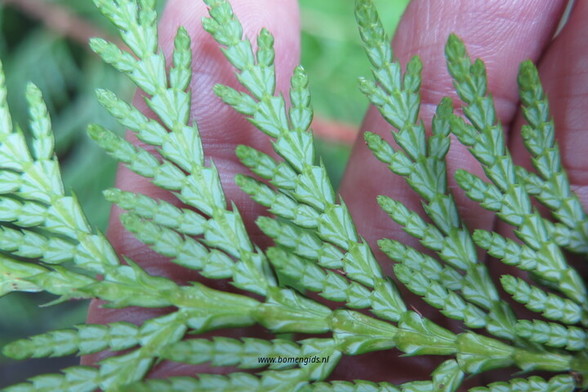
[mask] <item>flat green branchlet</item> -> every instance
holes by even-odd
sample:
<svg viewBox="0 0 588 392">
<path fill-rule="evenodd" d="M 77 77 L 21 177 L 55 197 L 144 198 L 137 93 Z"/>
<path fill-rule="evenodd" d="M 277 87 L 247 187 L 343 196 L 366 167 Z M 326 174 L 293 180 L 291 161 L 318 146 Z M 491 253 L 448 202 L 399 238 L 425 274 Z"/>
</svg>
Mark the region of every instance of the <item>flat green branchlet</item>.
<svg viewBox="0 0 588 392">
<path fill-rule="evenodd" d="M 235 153 L 250 173 L 236 176 L 236 184 L 272 214 L 258 218 L 256 223 L 275 245 L 261 250 L 250 238 L 236 206 L 225 198 L 217 169 L 206 159 L 197 125 L 190 121 L 192 58 L 189 35 L 182 27 L 177 32 L 171 64 L 167 64 L 158 44 L 154 0 L 94 0 L 99 10 L 116 25 L 131 54 L 102 39 L 92 39 L 91 48 L 143 90 L 154 120 L 106 89 L 97 92 L 99 102 L 141 141 L 157 149 L 160 159 L 99 125 L 90 125 L 88 133 L 106 152 L 158 186 L 173 193 L 184 206 L 117 189 L 105 190 L 106 199 L 127 211 L 120 217 L 124 227 L 156 252 L 208 279 L 227 279 L 240 294 L 213 289 L 200 282 L 183 285 L 145 272 L 137 261 L 115 253 L 107 239 L 89 225 L 75 196 L 64 193 L 48 114 L 38 87 L 27 87 L 32 142 L 27 144 L 22 130 L 13 125 L 7 105 L 4 78 L 0 71 L 0 220 L 11 223 L 0 228 L 0 296 L 15 291 L 52 293 L 60 301 L 78 298 L 99 298 L 112 307 L 174 308 L 172 312 L 137 325 L 119 321 L 102 325 L 82 324 L 5 344 L 2 354 L 17 359 L 91 354 L 107 350 L 117 353 L 91 367 L 75 365 L 59 373 L 37 376 L 4 391 L 244 391 L 458 391 L 467 376 L 512 366 L 524 372 L 509 381 L 474 387 L 469 391 L 571 391 L 588 387 L 587 316 L 588 303 L 583 279 L 567 261 L 565 251 L 588 253 L 588 219 L 563 170 L 547 100 L 532 63 L 521 64 L 518 82 L 525 121 L 522 134 L 536 171 L 532 173 L 512 163 L 487 85 L 484 62 L 470 60 L 460 39 L 450 35 L 445 50 L 448 66 L 466 118 L 456 116 L 450 98 L 440 101 L 428 136 L 419 115 L 422 62 L 415 56 L 403 71 L 393 55 L 372 0 L 356 1 L 356 18 L 374 78 L 360 80 L 360 88 L 394 129 L 395 148 L 375 133 L 365 133 L 365 141 L 375 156 L 421 196 L 426 218 L 387 196 L 377 198 L 382 209 L 430 252 L 425 253 L 391 238 L 380 239 L 378 246 L 394 263 L 394 277 L 386 276 L 317 157 L 309 128 L 312 117 L 308 79 L 302 66 L 293 70 L 288 104 L 276 90 L 273 38 L 268 30 L 259 32 L 255 51 L 226 0 L 205 0 L 211 14 L 202 24 L 222 48 L 244 90 L 217 85 L 214 92 L 272 140 L 275 157 L 242 145 Z M 342 357 L 392 349 L 407 355 L 441 355 L 447 359 L 426 379 L 395 385 L 384 382 L 332 380 L 330 375 Z M 454 178 L 467 195 L 514 228 L 517 240 L 484 230 L 471 231 L 463 224 L 447 181 L 446 157 L 452 133 L 481 162 L 486 179 L 459 169 Z M 153 365 L 162 360 L 245 370 L 156 380 L 145 378 Z M 446 317 L 461 322 L 461 329 L 452 332 L 420 314 L 401 295 L 396 285 L 403 285 Z M 529 279 L 506 275 L 499 278 L 499 288 L 477 256 L 480 249 L 509 266 L 528 272 Z M 274 338 L 197 337 L 206 332 L 261 324 Z M 533 320 L 519 319 L 503 293 L 536 314 Z M 533 198 L 551 210 L 553 220 L 545 219 L 532 205 Z M 320 302 L 320 298 L 340 303 L 335 310 Z M 527 376 L 528 371 L 542 371 L 542 376 Z"/>
</svg>

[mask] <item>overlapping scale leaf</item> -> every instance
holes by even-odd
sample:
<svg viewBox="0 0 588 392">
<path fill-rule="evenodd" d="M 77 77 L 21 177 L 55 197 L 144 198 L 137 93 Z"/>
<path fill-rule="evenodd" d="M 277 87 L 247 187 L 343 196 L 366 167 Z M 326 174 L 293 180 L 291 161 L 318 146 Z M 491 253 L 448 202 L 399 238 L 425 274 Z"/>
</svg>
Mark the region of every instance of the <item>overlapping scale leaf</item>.
<svg viewBox="0 0 588 392">
<path fill-rule="evenodd" d="M 410 260 L 410 268 L 422 273 L 426 278 L 437 281 L 450 290 L 460 290 L 463 286 L 463 276 L 455 269 L 449 266 L 443 265 L 432 257 L 420 252 L 413 248 L 403 244 L 398 241 L 387 239 L 383 239 L 377 242 L 383 252 L 390 258 L 398 263 Z"/>
<path fill-rule="evenodd" d="M 53 157 L 54 151 L 54 139 L 51 130 L 51 124 L 47 110 L 40 91 L 35 85 L 29 83 L 26 94 L 30 109 L 30 128 L 33 136 L 32 147 L 35 159 L 40 160 L 49 160 Z"/>
<path fill-rule="evenodd" d="M 62 239 L 58 237 L 47 237 L 32 231 L 22 229 L 16 230 L 6 227 L 0 227 L 0 249 L 6 252 L 9 252 L 14 255 L 32 259 L 42 259 L 45 263 L 57 264 L 73 260 L 76 252 L 76 244 Z"/>
<path fill-rule="evenodd" d="M 151 392 L 170 391 L 177 392 L 194 390 L 216 392 L 227 392 L 234 391 L 238 389 L 245 391 L 256 391 L 261 389 L 261 380 L 257 377 L 248 373 L 235 373 L 227 375 L 201 374 L 197 378 L 187 377 L 172 377 L 164 379 L 151 379 L 125 386 L 126 390 L 137 392 Z M 123 388 L 118 390 L 122 392 Z"/>
<path fill-rule="evenodd" d="M 309 290 L 317 292 L 322 296 L 327 299 L 335 301 L 345 302 L 348 307 L 355 308 L 366 308 L 371 306 L 371 301 L 370 299 L 371 291 L 365 287 L 355 282 L 351 282 L 343 276 L 332 271 L 325 271 L 316 264 L 298 257 L 276 248 L 269 248 L 268 253 L 269 259 L 276 268 L 283 283 L 298 288 L 302 291 Z"/>
<path fill-rule="evenodd" d="M 180 208 L 170 203 L 163 200 L 156 200 L 142 194 L 122 191 L 115 188 L 104 191 L 105 197 L 108 201 L 112 202 L 144 219 L 151 219 L 155 223 L 175 230 L 183 234 L 196 236 L 203 234 L 204 229 L 206 222 L 205 218 L 190 209 Z"/>
<path fill-rule="evenodd" d="M 486 387 L 477 387 L 470 389 L 470 392 L 541 392 L 545 391 L 554 392 L 570 392 L 575 390 L 575 383 L 572 376 L 568 375 L 560 375 L 552 378 L 547 381 L 541 377 L 536 376 L 532 376 L 526 379 L 520 378 L 516 378 L 506 382 L 496 382 L 491 384 Z"/>
<path fill-rule="evenodd" d="M 48 273 L 46 268 L 30 263 L 14 260 L 2 255 L 0 258 L 0 296 L 3 296 L 11 292 L 17 291 L 30 292 L 37 292 L 43 290 L 43 288 L 28 279 L 36 275 Z"/>
<path fill-rule="evenodd" d="M 552 347 L 564 348 L 571 351 L 577 351 L 585 349 L 587 344 L 587 334 L 585 330 L 581 328 L 572 326 L 565 326 L 557 323 L 547 322 L 539 320 L 521 320 L 517 322 L 516 329 L 517 334 L 534 342 L 542 344 Z"/>
<path fill-rule="evenodd" d="M 426 302 L 440 310 L 447 317 L 464 321 L 465 325 L 470 328 L 481 328 L 486 326 L 486 313 L 479 308 L 467 302 L 460 296 L 444 287 L 439 282 L 427 278 L 424 274 L 412 269 L 407 264 L 398 264 L 394 266 L 395 276 L 410 290 L 414 293 L 422 297 Z"/>
<path fill-rule="evenodd" d="M 11 392 L 50 392 L 54 391 L 77 392 L 89 392 L 94 390 L 98 387 L 100 378 L 99 371 L 95 368 L 84 366 L 77 366 L 64 369 L 61 374 L 49 374 L 33 377 L 28 382 L 14 385 L 4 389 L 4 391 Z"/>
<path fill-rule="evenodd" d="M 585 312 L 581 306 L 570 300 L 545 291 L 538 287 L 529 284 L 523 280 L 509 275 L 505 275 L 501 277 L 501 282 L 505 290 L 512 295 L 515 300 L 523 304 L 529 309 L 535 312 L 541 312 L 543 316 L 551 320 L 560 321 L 569 324 L 575 324 L 586 319 Z"/>
<path fill-rule="evenodd" d="M 375 382 L 360 380 L 352 381 L 337 381 L 316 383 L 309 386 L 308 391 L 319 392 L 362 392 L 400 392 L 401 389 L 389 383 L 383 382 L 375 383 Z"/>
<path fill-rule="evenodd" d="M 139 330 L 137 326 L 123 321 L 105 325 L 79 325 L 72 329 L 57 330 L 13 342 L 3 348 L 3 354 L 16 359 L 47 357 L 58 357 L 76 353 L 83 355 L 94 353 L 109 348 L 114 351 L 123 350 L 135 346 L 139 341 Z"/>
</svg>

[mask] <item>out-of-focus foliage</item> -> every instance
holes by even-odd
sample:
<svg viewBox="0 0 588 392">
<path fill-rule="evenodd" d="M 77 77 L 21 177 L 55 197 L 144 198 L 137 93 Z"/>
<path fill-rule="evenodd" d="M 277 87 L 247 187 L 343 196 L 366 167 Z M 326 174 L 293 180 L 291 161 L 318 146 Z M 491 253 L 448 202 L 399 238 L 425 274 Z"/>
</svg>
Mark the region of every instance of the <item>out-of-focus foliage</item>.
<svg viewBox="0 0 588 392">
<path fill-rule="evenodd" d="M 316 112 L 331 119 L 336 119 L 359 125 L 369 103 L 358 89 L 357 81 L 360 76 L 369 74 L 369 62 L 365 56 L 357 55 L 363 50 L 356 26 L 354 15 L 354 0 L 301 0 L 302 55 L 301 63 L 309 75 L 312 100 Z M 409 0 L 378 0 L 374 2 L 381 11 L 381 17 L 388 33 L 392 34 Z"/>
</svg>

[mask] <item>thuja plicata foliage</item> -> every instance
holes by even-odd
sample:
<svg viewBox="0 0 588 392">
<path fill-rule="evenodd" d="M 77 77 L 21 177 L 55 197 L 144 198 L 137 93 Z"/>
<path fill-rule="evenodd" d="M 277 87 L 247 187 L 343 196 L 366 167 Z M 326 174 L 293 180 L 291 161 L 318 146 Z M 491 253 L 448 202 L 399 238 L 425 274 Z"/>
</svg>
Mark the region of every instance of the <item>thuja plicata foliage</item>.
<svg viewBox="0 0 588 392">
<path fill-rule="evenodd" d="M 30 105 L 30 143 L 11 120 L 2 76 L 0 92 L 0 220 L 0 296 L 16 291 L 52 293 L 58 302 L 76 298 L 99 298 L 109 307 L 173 308 L 171 312 L 136 325 L 121 321 L 102 325 L 83 324 L 15 341 L 3 347 L 3 355 L 18 359 L 115 352 L 94 366 L 73 366 L 56 374 L 40 375 L 5 391 L 202 391 L 457 391 L 466 377 L 507 366 L 521 370 L 509 381 L 474 387 L 470 391 L 569 391 L 588 387 L 587 307 L 585 282 L 567 261 L 564 252 L 588 253 L 588 219 L 562 168 L 547 101 L 534 66 L 528 61 L 521 65 L 518 79 L 523 113 L 528 123 L 521 130 L 536 172 L 514 165 L 487 86 L 484 62 L 470 60 L 462 41 L 450 35 L 444 50 L 465 119 L 453 113 L 454 102 L 445 97 L 438 106 L 428 135 L 419 117 L 422 62 L 415 56 L 403 71 L 394 57 L 371 0 L 357 0 L 356 11 L 359 31 L 372 67 L 374 80 L 361 80 L 361 89 L 394 129 L 395 148 L 374 133 L 364 136 L 374 155 L 420 194 L 427 219 L 387 196 L 377 198 L 381 208 L 431 252 L 426 253 L 390 238 L 381 239 L 377 245 L 394 263 L 394 278 L 385 275 L 366 241 L 359 235 L 344 201 L 335 193 L 322 163 L 316 158 L 309 126 L 312 118 L 307 76 L 301 66 L 292 72 L 288 107 L 283 96 L 275 92 L 273 36 L 263 29 L 256 38 L 255 51 L 226 0 L 205 0 L 211 16 L 202 21 L 234 68 L 245 93 L 219 84 L 214 92 L 272 139 L 276 158 L 244 145 L 235 152 L 251 173 L 235 177 L 240 188 L 272 213 L 255 221 L 275 245 L 262 250 L 251 241 L 236 206 L 226 199 L 214 163 L 205 157 L 197 126 L 190 118 L 191 48 L 186 29 L 177 30 L 171 64 L 167 64 L 158 45 L 154 0 L 95 0 L 97 6 L 117 27 L 131 54 L 102 39 L 92 39 L 91 48 L 143 90 L 154 120 L 107 90 L 96 92 L 102 105 L 140 140 L 158 150 L 159 158 L 99 125 L 90 125 L 88 134 L 114 158 L 176 196 L 181 207 L 140 194 L 109 188 L 104 196 L 127 211 L 120 217 L 125 228 L 155 251 L 209 279 L 228 280 L 240 294 L 213 289 L 198 281 L 182 285 L 144 271 L 136 261 L 115 253 L 105 236 L 90 227 L 75 196 L 65 194 L 55 156 L 51 124 L 39 90 L 31 84 L 25 93 Z M 329 378 L 342 357 L 393 349 L 400 355 L 439 355 L 445 359 L 428 378 L 397 385 L 366 380 L 342 381 Z M 461 220 L 447 182 L 446 158 L 452 133 L 481 162 L 486 179 L 459 169 L 454 178 L 467 195 L 514 228 L 517 240 L 484 230 L 469 230 Z M 145 378 L 152 366 L 162 360 L 230 368 L 225 375 L 205 374 L 156 380 Z M 462 322 L 458 330 L 451 331 L 426 318 L 400 296 L 397 286 L 402 284 L 448 318 Z M 256 325 L 262 326 L 275 338 L 199 336 L 205 332 Z M 525 273 L 502 276 L 495 283 L 479 257 L 480 248 L 497 260 Z M 532 319 L 518 319 L 507 296 L 534 312 Z M 259 361 L 263 358 L 330 358 L 324 361 Z M 533 198 L 548 208 L 552 216 L 542 217 L 532 203 Z M 306 296 L 337 302 L 336 310 Z"/>
</svg>

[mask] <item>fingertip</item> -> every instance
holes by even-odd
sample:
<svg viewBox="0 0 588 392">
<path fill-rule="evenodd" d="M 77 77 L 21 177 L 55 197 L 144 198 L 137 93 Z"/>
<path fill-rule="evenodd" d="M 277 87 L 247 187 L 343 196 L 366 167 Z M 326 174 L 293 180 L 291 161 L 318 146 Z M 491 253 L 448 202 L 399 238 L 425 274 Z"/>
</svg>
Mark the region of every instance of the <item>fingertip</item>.
<svg viewBox="0 0 588 392">
<path fill-rule="evenodd" d="M 278 89 L 287 89 L 289 78 L 294 68 L 299 63 L 300 44 L 299 31 L 299 13 L 297 1 L 293 0 L 243 0 L 230 2 L 232 9 L 243 27 L 243 35 L 251 40 L 254 46 L 258 34 L 265 28 L 274 36 L 275 40 L 274 48 L 276 53 L 275 59 L 278 82 Z M 168 55 L 172 48 L 174 38 L 179 27 L 183 26 L 191 37 L 193 50 L 196 55 L 194 59 L 195 63 L 203 62 L 202 68 L 212 64 L 202 55 L 202 51 L 208 56 L 223 57 L 217 45 L 206 31 L 202 28 L 202 19 L 208 17 L 208 8 L 203 1 L 183 0 L 170 0 L 167 4 L 162 16 L 159 30 L 161 46 Z M 219 82 L 224 82 L 222 77 Z"/>
<path fill-rule="evenodd" d="M 486 64 L 490 90 L 495 100 L 496 112 L 507 130 L 517 112 L 518 92 L 516 83 L 518 64 L 525 59 L 538 59 L 551 38 L 565 5 L 566 1 L 526 0 L 490 1 L 484 0 L 463 0 L 451 2 L 434 2 L 423 0 L 412 0 L 408 6 L 392 43 L 395 57 L 404 65 L 416 54 L 421 58 L 423 65 L 422 73 L 420 118 L 428 125 L 433 117 L 436 107 L 444 96 L 456 97 L 450 76 L 446 68 L 444 49 L 447 39 L 453 33 L 463 41 L 471 58 L 482 58 Z M 396 225 L 381 223 L 382 218 L 374 199 L 378 194 L 386 194 L 404 202 L 412 208 L 421 211 L 417 195 L 409 189 L 402 178 L 394 177 L 383 164 L 375 159 L 364 143 L 358 142 L 354 148 L 342 185 L 341 191 L 351 209 L 363 218 L 358 224 L 369 233 L 365 237 L 371 241 L 394 232 L 403 240 L 410 240 Z M 447 161 L 448 173 L 453 173 L 457 168 L 464 167 L 481 174 L 481 168 L 462 145 L 453 142 Z M 382 117 L 378 111 L 372 108 L 365 117 L 363 128 L 377 133 L 394 145 L 390 132 L 391 127 Z M 478 225 L 487 227 L 493 224 L 492 214 L 481 213 L 471 214 Z M 458 193 L 457 198 L 463 208 L 475 211 L 476 206 L 464 196 Z M 456 186 L 450 174 L 450 187 Z M 376 176 L 382 180 L 373 181 Z M 362 190 L 358 197 L 358 189 Z"/>
<path fill-rule="evenodd" d="M 224 103 L 214 92 L 214 85 L 222 84 L 242 91 L 234 70 L 213 38 L 202 27 L 202 19 L 208 16 L 208 8 L 204 2 L 189 0 L 170 0 L 163 13 L 160 25 L 160 44 L 169 61 L 174 37 L 179 26 L 184 26 L 191 38 L 191 45 L 193 54 L 191 90 L 191 120 L 197 123 L 206 154 L 217 162 L 222 161 L 238 162 L 233 149 L 240 144 L 246 144 L 262 151 L 271 151 L 271 145 L 267 137 L 257 130 L 239 113 Z M 296 0 L 242 0 L 230 2 L 236 16 L 242 24 L 244 37 L 252 42 L 252 47 L 256 49 L 257 36 L 264 27 L 274 36 L 276 87 L 277 92 L 285 93 L 289 88 L 291 75 L 299 60 L 300 45 L 298 4 Z"/>
</svg>

